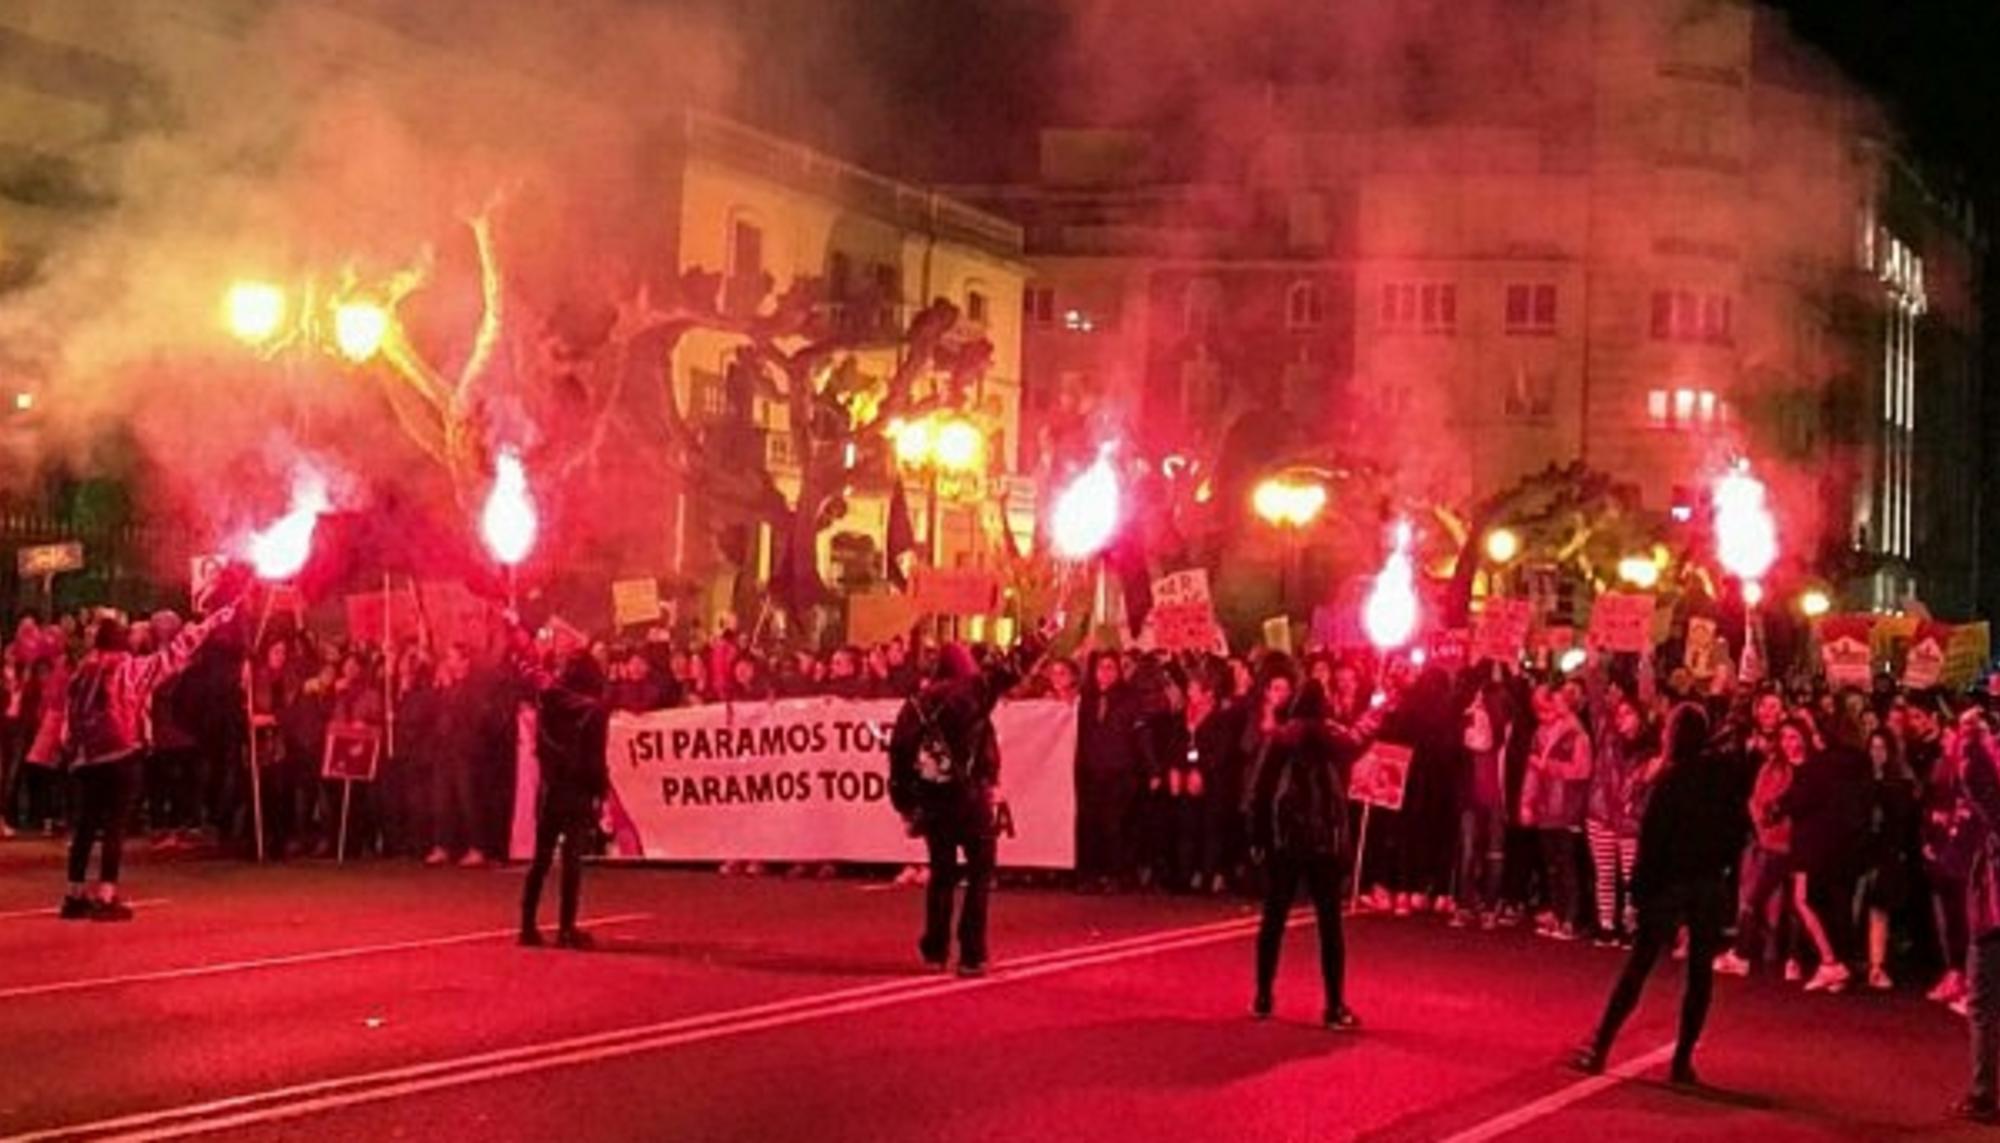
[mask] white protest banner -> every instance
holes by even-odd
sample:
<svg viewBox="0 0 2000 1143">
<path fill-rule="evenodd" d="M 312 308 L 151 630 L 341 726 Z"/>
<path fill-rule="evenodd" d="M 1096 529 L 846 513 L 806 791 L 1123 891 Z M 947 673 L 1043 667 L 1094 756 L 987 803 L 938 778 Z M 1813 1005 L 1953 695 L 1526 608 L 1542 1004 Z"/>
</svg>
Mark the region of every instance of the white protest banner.
<svg viewBox="0 0 2000 1143">
<path fill-rule="evenodd" d="M 614 626 L 621 628 L 658 622 L 663 612 L 657 578 L 646 577 L 615 581 L 611 586 Z"/>
<path fill-rule="evenodd" d="M 1517 664 L 1525 647 L 1533 613 L 1532 603 L 1524 599 L 1489 599 L 1474 623 L 1472 653 L 1475 664 L 1491 660 L 1508 664 Z"/>
<path fill-rule="evenodd" d="M 1190 569 L 1175 572 L 1154 581 L 1152 585 L 1153 606 L 1143 622 L 1139 640 L 1140 646 L 1173 652 L 1196 651 L 1227 655 L 1227 642 L 1216 619 L 1206 569 Z"/>
<path fill-rule="evenodd" d="M 808 698 L 613 716 L 607 753 L 617 815 L 629 820 L 637 846 L 627 845 L 616 856 L 664 860 L 846 861 L 897 864 L 924 860 L 924 845 L 908 837 L 887 796 L 887 742 L 900 702 Z M 1076 709 L 1072 704 L 1039 700 L 1001 703 L 992 716 L 1002 758 L 1001 865 L 1067 869 L 1074 865 Z"/>
<path fill-rule="evenodd" d="M 1376 741 L 1354 764 L 1349 785 L 1349 799 L 1392 811 L 1400 811 L 1404 802 L 1408 773 L 1413 753 L 1410 747 Z"/>
<path fill-rule="evenodd" d="M 1650 593 L 1605 592 L 1596 599 L 1590 614 L 1589 642 L 1600 650 L 1615 652 L 1645 653 L 1651 650 L 1655 597 Z"/>
</svg>

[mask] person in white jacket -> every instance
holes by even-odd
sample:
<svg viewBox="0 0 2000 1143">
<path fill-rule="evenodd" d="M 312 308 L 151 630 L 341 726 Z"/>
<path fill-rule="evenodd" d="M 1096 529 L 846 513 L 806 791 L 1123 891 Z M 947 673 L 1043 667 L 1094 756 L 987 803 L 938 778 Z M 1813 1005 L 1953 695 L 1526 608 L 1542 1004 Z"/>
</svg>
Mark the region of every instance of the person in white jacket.
<svg viewBox="0 0 2000 1143">
<path fill-rule="evenodd" d="M 131 635 L 124 622 L 107 617 L 94 629 L 93 649 L 70 682 L 65 733 L 66 753 L 71 760 L 79 802 L 68 858 L 68 890 L 59 909 L 63 920 L 129 921 L 133 912 L 117 895 L 124 829 L 128 818 L 145 741 L 146 721 L 157 687 L 184 669 L 211 634 L 236 616 L 233 602 L 183 630 L 162 648 L 142 656 L 131 653 Z M 96 893 L 89 891 L 87 880 L 91 850 L 102 840 Z"/>
</svg>

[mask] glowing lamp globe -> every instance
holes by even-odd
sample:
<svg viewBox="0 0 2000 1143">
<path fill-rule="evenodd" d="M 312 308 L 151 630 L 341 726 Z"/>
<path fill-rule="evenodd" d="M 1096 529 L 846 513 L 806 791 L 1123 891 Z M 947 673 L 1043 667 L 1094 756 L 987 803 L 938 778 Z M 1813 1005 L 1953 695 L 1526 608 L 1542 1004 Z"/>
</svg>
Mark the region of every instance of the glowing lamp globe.
<svg viewBox="0 0 2000 1143">
<path fill-rule="evenodd" d="M 1488 559 L 1495 564 L 1506 564 L 1511 562 L 1519 555 L 1521 548 L 1520 535 L 1510 528 L 1499 528 L 1491 531 L 1485 537 L 1484 550 Z"/>
<path fill-rule="evenodd" d="M 887 431 L 894 442 L 895 453 L 899 462 L 910 467 L 921 466 L 929 461 L 932 449 L 932 435 L 930 427 L 926 422 L 894 422 Z"/>
<path fill-rule="evenodd" d="M 1108 546 L 1117 528 L 1121 511 L 1121 492 L 1107 452 L 1101 452 L 1095 462 L 1058 495 L 1050 521 L 1052 542 L 1058 555 L 1068 560 L 1083 560 L 1094 556 Z"/>
<path fill-rule="evenodd" d="M 481 523 L 482 537 L 490 553 L 502 565 L 512 568 L 524 561 L 533 547 L 538 533 L 538 517 L 528 489 L 525 470 L 518 456 L 511 451 L 502 451 L 496 459 L 495 480 L 482 512 Z"/>
<path fill-rule="evenodd" d="M 980 468 L 984 452 L 984 438 L 975 425 L 963 420 L 947 420 L 940 425 L 934 436 L 932 447 L 933 456 L 939 467 L 956 472 L 969 472 Z"/>
<path fill-rule="evenodd" d="M 1621 559 L 1617 566 L 1617 573 L 1621 581 L 1643 591 L 1656 587 L 1660 578 L 1660 567 L 1651 557 L 1642 555 L 1630 555 Z"/>
<path fill-rule="evenodd" d="M 1371 643 L 1379 650 L 1388 650 L 1406 645 L 1416 632 L 1418 615 L 1413 566 L 1409 552 L 1411 533 L 1408 523 L 1400 523 L 1396 526 L 1392 548 L 1364 604 L 1362 619 L 1364 629 Z"/>
<path fill-rule="evenodd" d="M 379 352 L 388 334 L 391 320 L 388 311 L 375 303 L 363 301 L 350 301 L 337 306 L 334 315 L 334 342 L 341 355 L 356 364 L 368 361 Z"/>
<path fill-rule="evenodd" d="M 286 514 L 267 528 L 251 536 L 247 555 L 258 577 L 267 581 L 279 582 L 291 579 L 303 569 L 310 556 L 311 544 L 319 516 L 331 509 L 324 479 L 311 471 L 302 471 L 294 477 L 290 506 Z"/>
<path fill-rule="evenodd" d="M 1827 615 L 1832 609 L 1832 600 L 1826 591 L 1816 588 L 1806 590 L 1799 598 L 1799 607 L 1802 614 L 1808 618 L 1816 619 Z"/>
<path fill-rule="evenodd" d="M 285 321 L 287 306 L 284 290 L 269 282 L 245 280 L 231 285 L 224 297 L 224 316 L 230 332 L 240 340 L 253 344 L 267 341 L 277 335 Z"/>
</svg>

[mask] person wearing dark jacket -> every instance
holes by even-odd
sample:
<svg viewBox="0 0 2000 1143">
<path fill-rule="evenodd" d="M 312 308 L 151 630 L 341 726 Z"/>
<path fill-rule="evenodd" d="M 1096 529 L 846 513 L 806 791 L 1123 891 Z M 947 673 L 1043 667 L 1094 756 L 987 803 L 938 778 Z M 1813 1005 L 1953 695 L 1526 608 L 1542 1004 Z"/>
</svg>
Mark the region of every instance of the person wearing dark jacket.
<svg viewBox="0 0 2000 1143">
<path fill-rule="evenodd" d="M 1794 902 L 1802 927 L 1816 946 L 1821 963 L 1805 990 L 1844 992 L 1852 976 L 1846 962 L 1852 955 L 1850 928 L 1855 886 L 1865 869 L 1868 833 L 1874 807 L 1872 774 L 1858 728 L 1844 726 L 1835 739 L 1798 766 L 1791 786 L 1782 797 L 1783 808 L 1793 820 Z"/>
<path fill-rule="evenodd" d="M 1107 890 L 1116 886 L 1132 871 L 1131 828 L 1141 789 L 1143 711 L 1134 688 L 1122 678 L 1118 656 L 1105 651 L 1093 656 L 1079 703 L 1076 769 L 1076 873 L 1078 888 Z"/>
<path fill-rule="evenodd" d="M 1706 1020 L 1713 989 L 1713 964 L 1730 906 L 1728 880 L 1748 832 L 1748 770 L 1737 757 L 1708 749 L 1709 717 L 1699 706 L 1684 701 L 1667 716 L 1663 753 L 1649 778 L 1652 792 L 1643 814 L 1631 890 L 1638 912 L 1638 929 L 1631 953 L 1593 1036 L 1577 1053 L 1575 1066 L 1589 1074 L 1601 1073 L 1618 1032 L 1637 1005 L 1648 976 L 1684 924 L 1688 931 L 1687 982 L 1683 997 L 1678 1040 L 1670 1074 L 1675 1084 L 1692 1085 L 1698 1082 L 1691 1059 Z"/>
<path fill-rule="evenodd" d="M 1968 1017 L 1972 1064 L 1968 1094 L 1951 1109 L 1960 1118 L 1987 1124 L 2000 1123 L 2000 748 L 1996 748 L 1992 726 L 1983 712 L 1973 708 L 1960 717 L 1958 741 L 1951 753 L 1956 754 L 1956 791 L 1964 814 L 1954 833 L 1952 851 L 1966 860 L 1951 859 L 1954 869 L 1964 869 L 1969 946 L 1967 955 Z"/>
<path fill-rule="evenodd" d="M 941 648 L 932 679 L 905 702 L 891 734 L 889 790 L 892 803 L 912 834 L 925 840 L 930 864 L 924 928 L 918 947 L 926 966 L 942 970 L 949 959 L 956 886 L 962 871 L 967 888 L 957 927 L 960 976 L 974 977 L 984 974 L 988 960 L 987 923 L 988 901 L 996 861 L 1001 758 L 991 716 L 1000 699 L 1020 678 L 1008 663 L 996 661 L 982 670 L 962 644 L 953 643 Z"/>
<path fill-rule="evenodd" d="M 1335 730 L 1330 722 L 1327 698 L 1318 682 L 1309 682 L 1299 691 L 1288 660 L 1280 658 L 1266 666 L 1262 700 L 1258 713 L 1262 734 L 1247 786 L 1245 811 L 1252 855 L 1268 862 L 1268 883 L 1256 948 L 1256 989 L 1251 1015 L 1268 1020 L 1274 1009 L 1273 989 L 1289 913 L 1302 881 L 1313 902 L 1317 920 L 1325 1001 L 1323 1022 L 1330 1030 L 1358 1031 L 1361 1023 L 1344 998 L 1344 941 L 1339 900 L 1347 836 L 1346 781 L 1336 761 L 1344 751 L 1335 734 L 1372 735 L 1377 728 L 1372 711 L 1351 729 Z"/>
<path fill-rule="evenodd" d="M 605 700 L 606 682 L 602 668 L 587 651 L 570 655 L 558 676 L 539 688 L 537 746 L 539 773 L 534 857 L 526 875 L 522 898 L 520 944 L 534 948 L 544 944 L 538 924 L 538 910 L 544 882 L 560 846 L 562 865 L 557 945 L 584 950 L 591 946 L 589 935 L 577 926 L 582 870 L 580 848 L 597 821 L 599 805 L 609 789 L 606 749 L 609 709 Z"/>
</svg>

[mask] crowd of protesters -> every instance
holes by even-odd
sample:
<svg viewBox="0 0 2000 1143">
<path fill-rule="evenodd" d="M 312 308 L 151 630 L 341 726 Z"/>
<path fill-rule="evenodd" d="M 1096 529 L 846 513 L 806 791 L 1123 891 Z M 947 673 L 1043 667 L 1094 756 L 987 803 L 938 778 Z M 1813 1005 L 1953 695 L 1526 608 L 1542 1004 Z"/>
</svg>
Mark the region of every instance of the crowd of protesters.
<svg viewBox="0 0 2000 1143">
<path fill-rule="evenodd" d="M 1967 938 L 1963 872 L 1941 857 L 1958 810 L 1955 716 L 1974 699 L 1879 686 L 1870 691 L 1738 686 L 1727 673 L 1701 681 L 1680 670 L 1655 680 L 1629 657 L 1567 676 L 1483 665 L 1452 670 L 1398 660 L 1379 674 L 1368 657 L 1306 656 L 1299 681 L 1317 684 L 1332 722 L 1350 727 L 1370 713 L 1370 734 L 1411 749 L 1401 808 L 1373 810 L 1364 843 L 1348 829 L 1348 868 L 1360 861 L 1359 909 L 1401 917 L 1432 913 L 1480 930 L 1525 925 L 1552 939 L 1629 943 L 1635 927 L 1630 887 L 1644 807 L 1658 768 L 1662 716 L 1677 700 L 1706 706 L 1720 741 L 1754 772 L 1747 810 L 1754 828 L 1740 868 L 1734 940 L 1714 966 L 1727 975 L 1769 970 L 1814 991 L 1893 988 L 1899 973 L 1936 971 L 1934 999 L 1963 1004 Z M 275 858 L 328 854 L 336 842 L 341 786 L 320 776 L 329 732 L 345 725 L 382 735 L 380 780 L 355 788 L 348 851 L 481 866 L 505 851 L 513 798 L 519 681 L 504 656 L 332 641 L 290 627 L 256 634 L 246 617 L 210 641 L 150 696 L 137 813 L 158 849 L 217 843 L 248 853 L 259 795 L 267 854 Z M 1083 892 L 1253 893 L 1263 879 L 1252 863 L 1244 804 L 1260 741 L 1259 657 L 1167 655 L 1126 650 L 1049 658 L 1014 693 L 1077 702 L 1075 886 Z M 733 631 L 693 646 L 658 630 L 628 643 L 594 643 L 612 710 L 635 711 L 810 695 L 891 699 L 909 696 L 938 656 L 934 642 L 903 639 L 817 654 L 755 651 Z M 57 831 L 75 811 L 63 772 L 65 702 L 94 621 L 86 615 L 47 625 L 24 619 L 4 652 L 4 821 L 10 830 Z M 172 641 L 183 621 L 164 612 L 129 628 L 133 651 Z M 762 872 L 752 860 L 724 872 Z"/>
</svg>

